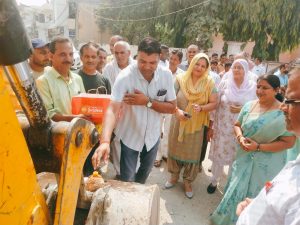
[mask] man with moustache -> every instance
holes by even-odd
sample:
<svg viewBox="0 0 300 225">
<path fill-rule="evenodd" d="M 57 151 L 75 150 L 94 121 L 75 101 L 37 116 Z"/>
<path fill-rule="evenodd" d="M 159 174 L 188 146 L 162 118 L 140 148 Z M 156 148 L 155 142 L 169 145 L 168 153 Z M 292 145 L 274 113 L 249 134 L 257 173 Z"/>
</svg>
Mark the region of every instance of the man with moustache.
<svg viewBox="0 0 300 225">
<path fill-rule="evenodd" d="M 77 72 L 82 78 L 85 90 L 90 93 L 109 94 L 111 93 L 111 87 L 108 79 L 101 74 L 97 71 L 97 67 L 99 60 L 100 51 L 99 46 L 93 42 L 89 42 L 85 44 L 80 48 L 80 58 L 82 62 L 82 68 Z M 94 170 L 91 162 L 91 158 L 95 150 L 98 146 L 97 143 L 92 149 L 88 156 L 84 165 L 83 172 L 85 176 L 89 176 Z"/>
<path fill-rule="evenodd" d="M 81 93 L 85 92 L 84 86 L 82 80 L 80 76 L 70 71 L 72 65 L 73 59 L 73 44 L 69 38 L 62 37 L 58 37 L 52 40 L 49 45 L 50 53 L 50 60 L 52 64 L 52 68 L 50 68 L 40 77 L 36 81 L 37 86 L 39 91 L 41 95 L 49 116 L 53 121 L 71 121 L 73 118 L 78 117 L 88 119 L 88 117 L 81 115 L 72 115 L 71 110 L 71 103 L 72 97 Z"/>
<path fill-rule="evenodd" d="M 96 93 L 96 91 L 100 94 L 110 94 L 111 92 L 111 87 L 108 79 L 104 77 L 104 76 L 97 71 L 97 67 L 99 60 L 99 56 L 100 52 L 99 47 L 96 43 L 90 42 L 89 42 L 85 44 L 80 48 L 80 58 L 82 62 L 83 66 L 82 67 L 78 72 L 78 73 L 81 77 L 82 78 L 85 90 L 90 93 Z"/>
<path fill-rule="evenodd" d="M 272 181 L 267 182 L 263 189 L 255 199 L 246 199 L 237 206 L 237 210 L 236 212 L 239 217 L 236 225 L 262 225 L 266 224 L 279 225 L 296 225 L 300 224 L 300 156 L 298 156 L 296 160 L 288 163 Z M 287 129 L 299 137 L 300 135 L 300 91 L 299 87 L 300 81 L 300 68 L 296 68 L 291 73 L 286 92 L 286 98 L 281 108 L 286 117 Z"/>
</svg>

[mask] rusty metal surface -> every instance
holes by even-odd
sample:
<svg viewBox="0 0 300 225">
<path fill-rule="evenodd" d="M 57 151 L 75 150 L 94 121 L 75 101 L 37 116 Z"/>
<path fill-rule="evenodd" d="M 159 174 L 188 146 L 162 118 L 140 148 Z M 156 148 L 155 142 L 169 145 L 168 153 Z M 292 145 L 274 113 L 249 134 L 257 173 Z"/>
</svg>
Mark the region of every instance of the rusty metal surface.
<svg viewBox="0 0 300 225">
<path fill-rule="evenodd" d="M 50 120 L 48 116 L 47 111 L 44 105 L 41 97 L 37 90 L 34 80 L 30 73 L 29 67 L 27 61 L 26 61 L 13 66 L 5 66 L 4 69 L 6 75 L 9 81 L 11 86 L 17 97 L 25 114 L 27 117 L 29 122 L 32 127 L 45 127 L 50 126 Z"/>
</svg>

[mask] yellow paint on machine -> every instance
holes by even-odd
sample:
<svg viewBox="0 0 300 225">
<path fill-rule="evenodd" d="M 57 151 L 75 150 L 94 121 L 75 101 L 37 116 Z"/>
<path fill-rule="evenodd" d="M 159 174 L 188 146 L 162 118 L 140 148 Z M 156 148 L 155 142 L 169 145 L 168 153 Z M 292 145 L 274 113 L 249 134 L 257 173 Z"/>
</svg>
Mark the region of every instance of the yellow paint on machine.
<svg viewBox="0 0 300 225">
<path fill-rule="evenodd" d="M 1 105 L 0 110 L 0 175 L 0 224 L 15 225 L 34 224 L 45 225 L 49 224 L 50 219 L 48 209 L 46 205 L 44 197 L 37 182 L 36 175 L 33 163 L 21 129 L 17 119 L 7 86 L 4 81 L 4 73 L 2 65 L 0 68 L 0 101 Z"/>
</svg>

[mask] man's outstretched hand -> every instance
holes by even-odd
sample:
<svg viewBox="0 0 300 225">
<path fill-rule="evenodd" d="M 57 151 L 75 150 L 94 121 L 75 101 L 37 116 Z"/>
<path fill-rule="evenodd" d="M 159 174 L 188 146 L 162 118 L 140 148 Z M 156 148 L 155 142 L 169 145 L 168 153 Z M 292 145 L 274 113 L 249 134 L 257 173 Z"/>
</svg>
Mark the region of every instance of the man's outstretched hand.
<svg viewBox="0 0 300 225">
<path fill-rule="evenodd" d="M 105 143 L 100 144 L 100 145 L 95 151 L 94 155 L 92 157 L 92 162 L 94 169 L 95 170 L 101 167 L 100 166 L 101 161 L 104 161 L 105 164 L 107 164 L 109 159 L 110 148 L 110 144 L 105 142 Z"/>
</svg>

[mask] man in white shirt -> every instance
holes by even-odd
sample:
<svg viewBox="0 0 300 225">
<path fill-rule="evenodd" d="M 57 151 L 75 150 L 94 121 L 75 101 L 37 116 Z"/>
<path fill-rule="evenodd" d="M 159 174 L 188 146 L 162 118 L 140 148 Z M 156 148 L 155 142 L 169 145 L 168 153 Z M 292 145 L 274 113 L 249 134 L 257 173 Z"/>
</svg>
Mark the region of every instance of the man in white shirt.
<svg viewBox="0 0 300 225">
<path fill-rule="evenodd" d="M 169 47 L 165 45 L 161 45 L 161 50 L 160 57 L 159 66 L 161 66 L 165 68 L 169 68 Z"/>
<path fill-rule="evenodd" d="M 118 74 L 125 68 L 130 64 L 134 62 L 133 61 L 130 57 L 131 52 L 130 51 L 130 46 L 127 42 L 123 41 L 119 41 L 115 43 L 114 48 L 114 52 L 115 58 L 104 67 L 103 72 L 104 77 L 106 77 L 110 82 L 112 88 L 113 86 Z"/>
<path fill-rule="evenodd" d="M 159 42 L 149 37 L 142 40 L 138 47 L 137 64 L 132 64 L 122 71 L 118 77 L 113 88 L 110 105 L 106 113 L 101 140 L 101 144 L 93 156 L 92 161 L 95 169 L 100 166 L 100 160 L 108 161 L 110 149 L 110 141 L 112 132 L 116 124 L 115 134 L 121 141 L 121 159 L 120 164 L 121 180 L 124 181 L 144 183 L 151 172 L 156 155 L 160 137 L 161 117 L 161 113 L 174 113 L 176 106 L 176 99 L 171 72 L 160 67 L 158 67 L 160 50 L 160 46 Z M 140 154 L 140 165 L 136 174 L 137 159 Z M 119 118 L 121 106 L 123 112 Z"/>
<path fill-rule="evenodd" d="M 119 41 L 114 44 L 113 51 L 115 56 L 113 60 L 106 65 L 103 70 L 103 76 L 109 80 L 111 86 L 112 88 L 118 75 L 121 71 L 129 65 L 135 62 L 130 56 L 131 52 L 130 51 L 130 46 L 127 42 L 123 41 Z M 112 160 L 116 173 L 116 178 L 119 179 L 120 173 L 120 161 L 121 147 L 120 140 L 116 137 L 112 140 L 111 145 L 111 154 Z"/>
<path fill-rule="evenodd" d="M 183 53 L 181 51 L 177 50 L 173 50 L 171 53 L 169 65 L 169 68 L 172 73 L 174 77 L 180 73 L 183 73 L 184 71 L 178 67 L 182 61 L 183 55 Z"/>
<path fill-rule="evenodd" d="M 300 223 L 300 155 L 296 160 L 288 163 L 275 178 L 271 182 L 267 182 L 265 186 L 255 199 L 247 199 L 239 204 L 237 207 L 237 214 L 239 218 L 236 225 L 299 225 Z M 288 84 L 286 94 L 286 98 L 282 106 L 282 111 L 285 113 L 287 126 L 287 130 L 295 133 L 299 138 L 300 134 L 300 91 L 299 87 L 300 79 L 300 68 L 297 68 L 292 71 Z"/>
<path fill-rule="evenodd" d="M 256 59 L 255 57 L 255 65 L 252 70 L 252 72 L 256 74 L 259 77 L 265 74 L 266 73 L 266 69 L 262 64 L 262 59 L 261 57 L 257 57 Z"/>
</svg>

